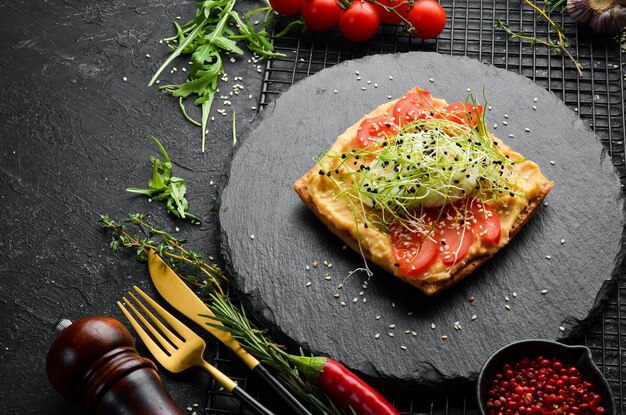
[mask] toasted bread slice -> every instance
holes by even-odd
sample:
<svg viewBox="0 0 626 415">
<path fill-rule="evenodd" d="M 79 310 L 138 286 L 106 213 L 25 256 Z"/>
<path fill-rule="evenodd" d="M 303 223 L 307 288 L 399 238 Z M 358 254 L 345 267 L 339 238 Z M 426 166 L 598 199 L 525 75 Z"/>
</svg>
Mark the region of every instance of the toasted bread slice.
<svg viewBox="0 0 626 415">
<path fill-rule="evenodd" d="M 398 100 L 383 104 L 365 116 L 339 136 L 334 144 L 322 159 L 294 184 L 295 191 L 320 220 L 349 246 L 368 260 L 419 289 L 429 296 L 447 289 L 467 276 L 487 261 L 508 243 L 534 214 L 555 184 L 546 178 L 535 163 L 525 159 L 489 133 L 489 137 L 506 158 L 514 161 L 517 175 L 515 194 L 502 194 L 487 203 L 498 215 L 501 231 L 498 241 L 486 242 L 479 237 L 474 237 L 467 253 L 453 263 L 442 257 L 435 257 L 428 267 L 418 272 L 407 272 L 400 267 L 395 253 L 389 228 L 384 226 L 368 226 L 366 217 L 377 208 L 370 206 L 355 206 L 353 201 L 341 195 L 354 181 L 354 175 L 334 173 L 347 167 L 336 155 L 349 154 L 355 146 L 360 126 L 365 120 L 384 115 L 391 115 Z M 432 97 L 431 104 L 433 113 L 446 108 L 446 101 Z M 406 94 L 421 90 L 417 88 Z"/>
</svg>

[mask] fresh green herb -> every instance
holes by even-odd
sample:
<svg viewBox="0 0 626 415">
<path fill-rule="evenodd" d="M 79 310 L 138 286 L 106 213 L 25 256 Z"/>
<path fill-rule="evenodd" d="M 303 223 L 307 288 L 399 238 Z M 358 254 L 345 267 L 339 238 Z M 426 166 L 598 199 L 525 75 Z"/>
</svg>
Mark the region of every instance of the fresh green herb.
<svg viewBox="0 0 626 415">
<path fill-rule="evenodd" d="M 341 154 L 325 154 L 317 160 L 323 174 L 329 176 L 339 188 L 341 196 L 349 198 L 349 204 L 362 220 L 387 228 L 395 222 L 414 222 L 423 217 L 419 213 L 422 207 L 431 207 L 449 205 L 462 199 L 474 198 L 486 203 L 510 194 L 521 195 L 518 189 L 519 171 L 515 166 L 517 162 L 508 158 L 489 135 L 481 115 L 476 129 L 444 119 L 424 119 L 407 124 L 395 135 L 387 137 L 375 145 Z"/>
<path fill-rule="evenodd" d="M 223 73 L 223 53 L 244 54 L 243 50 L 237 45 L 237 41 L 242 40 L 250 50 L 261 58 L 285 56 L 275 52 L 268 33 L 263 26 L 257 33 L 250 21 L 250 17 L 258 13 L 266 12 L 266 16 L 271 9 L 267 7 L 253 10 L 245 15 L 243 19 L 233 10 L 236 0 L 207 0 L 196 3 L 196 17 L 181 26 L 174 22 L 177 35 L 163 40 L 169 43 L 177 43 L 178 46 L 169 46 L 174 50 L 157 70 L 149 82 L 149 86 L 153 85 L 165 69 L 180 55 L 190 55 L 191 64 L 186 81 L 181 84 L 172 84 L 159 87 L 179 99 L 179 107 L 185 119 L 202 128 L 202 139 L 201 152 L 205 151 L 208 118 L 216 92 L 219 75 Z M 194 104 L 201 108 L 201 122 L 194 120 L 187 113 L 184 101 L 191 96 L 196 96 Z M 232 23 L 238 29 L 236 34 L 231 27 Z"/>
<path fill-rule="evenodd" d="M 241 343 L 246 350 L 271 367 L 289 389 L 307 403 L 311 410 L 320 415 L 337 414 L 345 414 L 315 385 L 302 376 L 300 370 L 290 361 L 289 355 L 282 346 L 271 340 L 266 330 L 255 327 L 243 308 L 235 304 L 225 293 L 224 287 L 228 279 L 218 266 L 204 262 L 202 255 L 183 246 L 186 241 L 175 237 L 163 230 L 149 223 L 147 214 L 133 214 L 123 223 L 118 223 L 107 215 L 100 215 L 101 226 L 112 234 L 111 247 L 112 251 L 117 252 L 125 248 L 134 253 L 139 261 L 146 261 L 149 251 L 153 250 L 200 296 L 215 315 L 214 320 L 221 322 L 223 326 L 211 322 L 211 317 L 207 317 L 207 324 L 214 325 L 219 329 L 226 330 Z M 143 236 L 133 235 L 128 226 L 136 227 Z"/>
<path fill-rule="evenodd" d="M 550 17 L 550 13 L 558 8 L 563 6 L 564 0 L 549 1 L 543 0 L 543 7 L 538 6 L 529 0 L 523 0 L 527 5 L 534 9 L 537 14 L 549 24 L 551 31 L 555 33 L 557 39 L 553 40 L 549 34 L 547 39 L 541 39 L 523 32 L 515 32 L 505 23 L 499 19 L 495 19 L 494 27 L 504 30 L 507 35 L 514 39 L 518 39 L 521 41 L 525 41 L 531 44 L 531 46 L 541 45 L 552 49 L 561 50 L 575 66 L 580 77 L 582 77 L 582 66 L 569 50 L 571 45 L 564 33 L 563 28 Z"/>
<path fill-rule="evenodd" d="M 165 200 L 167 209 L 177 217 L 184 219 L 188 219 L 194 224 L 198 224 L 202 222 L 199 218 L 188 211 L 188 202 L 185 196 L 186 192 L 186 188 L 184 179 L 171 175 L 172 169 L 172 164 L 170 159 L 164 148 L 161 144 L 155 137 L 151 135 L 152 140 L 156 143 L 162 155 L 164 160 L 151 156 L 150 161 L 153 167 L 152 179 L 148 182 L 149 188 L 128 188 L 127 191 L 134 193 L 141 194 L 158 201 Z"/>
</svg>

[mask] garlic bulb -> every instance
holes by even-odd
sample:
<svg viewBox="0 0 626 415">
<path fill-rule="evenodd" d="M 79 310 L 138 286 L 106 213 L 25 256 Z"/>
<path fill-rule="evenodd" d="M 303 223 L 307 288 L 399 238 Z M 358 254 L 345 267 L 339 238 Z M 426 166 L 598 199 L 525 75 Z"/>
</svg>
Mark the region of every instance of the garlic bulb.
<svg viewBox="0 0 626 415">
<path fill-rule="evenodd" d="M 619 31 L 626 26 L 626 0 L 567 0 L 567 9 L 573 20 L 589 25 L 594 31 L 602 33 L 611 33 Z"/>
</svg>

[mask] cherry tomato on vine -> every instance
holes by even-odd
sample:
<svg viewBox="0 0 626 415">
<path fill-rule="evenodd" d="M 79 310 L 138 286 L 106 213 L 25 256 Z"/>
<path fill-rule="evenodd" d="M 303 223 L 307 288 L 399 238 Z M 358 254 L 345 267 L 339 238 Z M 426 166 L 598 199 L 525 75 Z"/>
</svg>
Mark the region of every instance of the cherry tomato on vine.
<svg viewBox="0 0 626 415">
<path fill-rule="evenodd" d="M 351 41 L 358 42 L 366 41 L 375 35 L 380 25 L 380 18 L 376 9 L 371 3 L 356 0 L 342 13 L 339 22 L 339 27 L 342 34 Z"/>
<path fill-rule="evenodd" d="M 269 0 L 271 7 L 278 13 L 285 16 L 293 16 L 300 13 L 303 1 L 304 0 Z"/>
<path fill-rule="evenodd" d="M 376 4 L 375 6 L 378 12 L 380 18 L 383 23 L 391 25 L 398 25 L 402 20 L 400 16 L 393 11 L 389 11 L 380 6 Z M 406 2 L 406 0 L 378 0 L 378 3 L 388 7 L 394 7 L 396 11 L 400 13 L 402 16 L 406 17 L 411 8 Z"/>
<path fill-rule="evenodd" d="M 442 6 L 437 2 L 433 0 L 419 0 L 407 15 L 406 18 L 415 29 L 415 37 L 426 39 L 437 37 L 443 30 L 446 24 L 446 13 Z"/>
<path fill-rule="evenodd" d="M 302 4 L 301 12 L 307 26 L 316 31 L 328 31 L 338 26 L 341 13 L 341 9 L 335 0 L 304 0 Z"/>
</svg>

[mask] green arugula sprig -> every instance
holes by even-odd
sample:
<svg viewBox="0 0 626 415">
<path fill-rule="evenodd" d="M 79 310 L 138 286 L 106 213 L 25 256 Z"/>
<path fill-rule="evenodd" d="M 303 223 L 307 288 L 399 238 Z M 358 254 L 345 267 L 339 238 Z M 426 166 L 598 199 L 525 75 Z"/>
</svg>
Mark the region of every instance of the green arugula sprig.
<svg viewBox="0 0 626 415">
<path fill-rule="evenodd" d="M 152 179 L 148 182 L 149 188 L 131 188 L 125 189 L 129 192 L 144 195 L 154 200 L 160 201 L 165 200 L 167 209 L 175 216 L 184 219 L 188 219 L 194 224 L 201 224 L 201 219 L 188 211 L 188 202 L 185 196 L 186 192 L 186 188 L 184 179 L 172 175 L 172 163 L 166 151 L 159 141 L 154 136 L 150 135 L 162 154 L 164 161 L 150 155 L 150 161 L 153 167 Z"/>
<path fill-rule="evenodd" d="M 148 85 L 152 86 L 159 78 L 162 72 L 180 55 L 190 55 L 191 65 L 186 81 L 180 84 L 172 84 L 159 87 L 179 99 L 179 107 L 183 115 L 189 122 L 202 128 L 201 152 L 205 151 L 208 118 L 217 89 L 218 76 L 223 73 L 223 53 L 243 54 L 245 52 L 236 44 L 239 40 L 243 41 L 249 49 L 261 58 L 285 56 L 275 52 L 268 33 L 263 24 L 261 30 L 257 32 L 250 21 L 250 17 L 258 13 L 266 12 L 266 20 L 271 8 L 266 7 L 253 10 L 246 14 L 243 19 L 233 10 L 236 0 L 207 0 L 196 3 L 196 17 L 181 26 L 174 22 L 177 35 L 163 40 L 178 44 L 169 46 L 174 50 L 153 75 Z M 196 95 L 194 103 L 201 108 L 201 122 L 194 120 L 187 113 L 184 102 L 188 97 Z M 231 22 L 237 29 L 237 33 L 230 27 Z"/>
<path fill-rule="evenodd" d="M 130 214 L 124 223 L 119 223 L 107 215 L 100 215 L 101 226 L 113 235 L 109 246 L 114 253 L 124 249 L 132 251 L 140 262 L 145 262 L 151 250 L 156 252 L 205 302 L 215 316 L 207 318 L 207 324 L 212 325 L 222 330 L 226 330 L 241 343 L 246 350 L 275 370 L 276 374 L 293 393 L 301 398 L 315 414 L 324 415 L 332 414 L 347 415 L 340 409 L 313 383 L 307 380 L 296 366 L 289 360 L 289 356 L 282 346 L 272 340 L 267 331 L 256 327 L 242 307 L 231 300 L 225 292 L 228 281 L 227 277 L 217 265 L 205 262 L 202 255 L 184 247 L 186 241 L 176 237 L 150 223 L 147 214 Z M 140 235 L 132 234 L 130 227 L 137 229 Z M 224 325 L 216 325 L 217 320 Z"/>
</svg>

